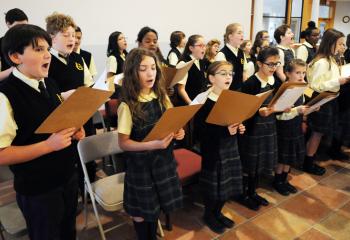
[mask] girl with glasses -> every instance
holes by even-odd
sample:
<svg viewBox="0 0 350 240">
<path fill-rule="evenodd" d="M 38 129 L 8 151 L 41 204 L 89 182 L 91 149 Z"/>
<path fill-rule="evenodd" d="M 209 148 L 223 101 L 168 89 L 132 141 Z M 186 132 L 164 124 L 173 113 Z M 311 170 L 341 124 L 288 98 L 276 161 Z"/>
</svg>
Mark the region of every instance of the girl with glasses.
<svg viewBox="0 0 350 240">
<path fill-rule="evenodd" d="M 214 106 L 218 98 L 223 90 L 228 89 L 232 81 L 232 64 L 226 61 L 217 61 L 210 65 L 207 72 L 209 80 L 212 86 L 203 106 L 196 115 L 196 119 L 198 123 L 200 148 L 202 159 L 202 166 L 199 181 L 204 200 L 205 209 L 204 216 L 204 221 L 211 230 L 219 234 L 224 232 L 225 228 L 232 228 L 234 224 L 232 220 L 224 216 L 221 211 L 226 201 L 230 199 L 233 195 L 240 195 L 242 191 L 242 174 L 241 163 L 238 150 L 236 133 L 243 134 L 245 127 L 241 124 L 232 124 L 225 127 L 206 123 L 206 119 Z"/>
<path fill-rule="evenodd" d="M 267 108 L 267 104 L 271 101 L 273 94 L 271 94 L 264 102 L 256 114 L 246 122 L 247 131 L 240 139 L 240 155 L 242 160 L 243 172 L 243 194 L 237 199 L 239 203 L 253 210 L 258 210 L 261 205 L 266 206 L 269 204 L 267 200 L 256 193 L 256 189 L 260 173 L 268 171 L 272 172 L 277 162 L 277 150 L 276 118 L 272 108 Z M 279 83 L 275 81 L 274 74 L 280 62 L 279 52 L 276 48 L 267 47 L 261 50 L 257 59 L 257 64 L 259 68 L 258 72 L 245 81 L 242 86 L 241 92 L 254 95 L 262 93 L 279 87 Z"/>
</svg>

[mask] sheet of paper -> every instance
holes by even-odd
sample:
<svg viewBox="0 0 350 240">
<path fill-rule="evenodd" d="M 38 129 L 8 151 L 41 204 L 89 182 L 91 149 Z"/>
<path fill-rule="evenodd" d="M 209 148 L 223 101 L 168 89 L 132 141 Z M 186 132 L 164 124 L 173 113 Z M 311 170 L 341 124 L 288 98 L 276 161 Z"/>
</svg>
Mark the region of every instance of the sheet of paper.
<svg viewBox="0 0 350 240">
<path fill-rule="evenodd" d="M 306 111 L 304 115 L 307 115 L 315 111 L 320 107 L 328 102 L 329 102 L 335 99 L 338 95 L 329 96 L 325 98 L 324 98 L 316 103 L 310 106 L 308 110 Z"/>
<path fill-rule="evenodd" d="M 211 88 L 206 91 L 199 94 L 194 98 L 190 104 L 191 105 L 200 104 L 204 104 L 207 99 L 209 94 L 212 90 L 212 88 Z"/>
<path fill-rule="evenodd" d="M 122 85 L 122 81 L 124 77 L 124 74 L 122 73 L 115 75 L 114 80 L 114 84 L 120 85 L 121 86 Z"/>
<path fill-rule="evenodd" d="M 97 89 L 108 91 L 108 86 L 106 82 L 107 76 L 107 72 L 105 68 L 103 72 L 100 76 L 95 83 L 92 88 Z"/>
<path fill-rule="evenodd" d="M 341 67 L 341 77 L 350 77 L 350 63 L 347 64 L 342 66 Z"/>
<path fill-rule="evenodd" d="M 303 87 L 297 87 L 286 89 L 278 99 L 273 106 L 275 112 L 281 112 L 288 108 L 292 107 L 294 104 L 303 93 L 305 91 L 306 87 L 307 86 Z"/>
</svg>

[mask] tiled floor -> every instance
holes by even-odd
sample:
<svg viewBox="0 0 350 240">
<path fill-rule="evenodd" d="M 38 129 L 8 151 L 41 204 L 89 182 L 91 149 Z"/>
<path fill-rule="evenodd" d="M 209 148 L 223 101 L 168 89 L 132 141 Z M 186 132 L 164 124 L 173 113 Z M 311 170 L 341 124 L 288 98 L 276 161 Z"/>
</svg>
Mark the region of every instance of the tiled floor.
<svg viewBox="0 0 350 240">
<path fill-rule="evenodd" d="M 234 202 L 228 202 L 224 208 L 224 213 L 236 222 L 235 227 L 219 236 L 204 226 L 201 219 L 203 208 L 198 202 L 199 195 L 197 187 L 193 186 L 186 189 L 185 207 L 179 211 L 171 215 L 173 226 L 173 231 L 164 231 L 165 235 L 164 239 L 188 240 L 192 239 L 207 240 L 215 239 L 226 240 L 236 239 L 245 240 L 286 240 L 290 239 L 307 240 L 346 240 L 350 239 L 350 162 L 344 162 L 328 160 L 320 163 L 327 167 L 327 174 L 321 177 L 312 176 L 293 169 L 289 180 L 299 189 L 298 193 L 287 197 L 283 197 L 275 192 L 267 185 L 259 189 L 260 193 L 270 201 L 270 206 L 263 208 L 256 212 L 247 209 Z M 101 211 L 102 222 L 108 226 L 119 222 L 127 222 L 122 226 L 106 234 L 107 239 L 117 239 L 130 240 L 135 239 L 132 223 L 125 213 L 107 213 Z M 96 226 L 93 213 L 89 211 L 88 228 L 84 230 L 83 217 L 81 213 L 77 218 L 77 225 L 79 240 L 86 240 L 100 239 Z M 10 182 L 0 184 L 0 204 L 13 200 L 14 196 Z M 27 239 L 25 236 L 22 240 Z"/>
</svg>

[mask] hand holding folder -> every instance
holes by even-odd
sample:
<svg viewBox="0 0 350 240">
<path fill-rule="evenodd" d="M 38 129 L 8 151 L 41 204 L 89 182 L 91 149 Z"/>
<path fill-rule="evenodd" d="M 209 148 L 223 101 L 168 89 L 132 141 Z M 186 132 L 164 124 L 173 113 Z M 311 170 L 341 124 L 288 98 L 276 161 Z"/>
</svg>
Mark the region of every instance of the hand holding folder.
<svg viewBox="0 0 350 240">
<path fill-rule="evenodd" d="M 166 110 L 160 119 L 143 141 L 144 142 L 163 139 L 172 133 L 176 133 L 180 129 L 195 115 L 197 111 L 201 108 L 202 104 L 196 104 L 198 105 L 193 105 L 177 107 L 171 108 Z"/>
<path fill-rule="evenodd" d="M 222 126 L 228 126 L 235 123 L 240 123 L 248 119 L 254 115 L 268 96 L 272 93 L 272 90 L 263 93 L 258 96 L 227 90 L 223 90 L 216 103 L 206 119 L 206 122 Z"/>
<path fill-rule="evenodd" d="M 333 100 L 340 95 L 338 93 L 330 92 L 323 92 L 321 93 L 307 103 L 307 107 L 308 105 L 309 107 L 304 114 L 305 115 L 307 115 L 315 111 L 320 107 L 326 103 Z"/>
<path fill-rule="evenodd" d="M 189 70 L 192 66 L 195 60 L 195 59 L 192 60 L 186 63 L 182 66 L 177 68 L 173 68 L 164 66 L 162 67 L 162 71 L 165 82 L 166 89 L 174 86 L 175 85 L 185 77 Z"/>
<path fill-rule="evenodd" d="M 282 112 L 289 108 L 293 106 L 294 104 L 303 93 L 307 87 L 307 83 L 296 83 L 286 82 L 281 85 L 281 86 L 271 101 L 268 106 L 273 108 L 275 112 Z"/>
<path fill-rule="evenodd" d="M 113 92 L 90 88 L 84 87 L 79 87 L 71 96 L 54 110 L 44 121 L 38 128 L 38 129 L 34 132 L 38 134 L 43 133 L 55 133 L 61 130 L 74 127 L 78 129 L 84 125 L 93 115 L 97 110 L 113 93 Z"/>
</svg>

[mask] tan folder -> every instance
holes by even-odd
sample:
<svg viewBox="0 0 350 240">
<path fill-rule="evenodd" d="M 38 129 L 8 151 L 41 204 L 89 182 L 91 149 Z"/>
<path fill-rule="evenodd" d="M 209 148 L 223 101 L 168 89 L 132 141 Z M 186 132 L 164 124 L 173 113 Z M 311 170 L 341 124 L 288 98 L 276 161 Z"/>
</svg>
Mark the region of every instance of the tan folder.
<svg viewBox="0 0 350 240">
<path fill-rule="evenodd" d="M 202 106 L 202 104 L 195 104 L 197 105 L 192 105 L 176 107 L 171 108 L 166 110 L 160 119 L 153 128 L 143 141 L 144 142 L 155 140 L 160 140 L 167 136 L 171 133 L 176 132 L 184 126 L 196 113 Z"/>
<path fill-rule="evenodd" d="M 206 123 L 217 124 L 215 125 L 226 126 L 236 123 L 240 123 L 248 119 L 253 116 L 260 107 L 265 100 L 272 92 L 272 89 L 257 96 L 234 91 L 228 90 L 224 90 L 219 97 L 216 103 L 206 119 Z"/>
<path fill-rule="evenodd" d="M 275 106 L 279 109 L 275 109 L 275 111 L 279 112 L 283 111 L 289 107 L 292 107 L 297 100 L 304 92 L 307 87 L 307 83 L 301 83 L 284 82 L 280 87 L 269 104 L 268 107 L 275 107 Z"/>
<path fill-rule="evenodd" d="M 178 68 L 173 68 L 165 66 L 162 67 L 162 71 L 165 82 L 165 85 L 167 88 L 172 87 L 182 80 L 188 72 L 189 70 L 192 66 L 195 60 L 195 59 L 192 60 L 186 63 L 182 66 Z"/>
<path fill-rule="evenodd" d="M 113 92 L 96 89 L 85 87 L 79 87 L 71 96 L 54 110 L 44 121 L 38 128 L 38 129 L 34 132 L 38 134 L 43 133 L 54 133 L 64 129 L 74 127 L 78 129 L 84 125 L 93 115 L 103 103 L 105 103 L 113 93 Z"/>
<path fill-rule="evenodd" d="M 346 64 L 342 66 L 341 67 L 341 77 L 350 77 L 350 63 L 349 63 L 347 64 Z"/>
</svg>

